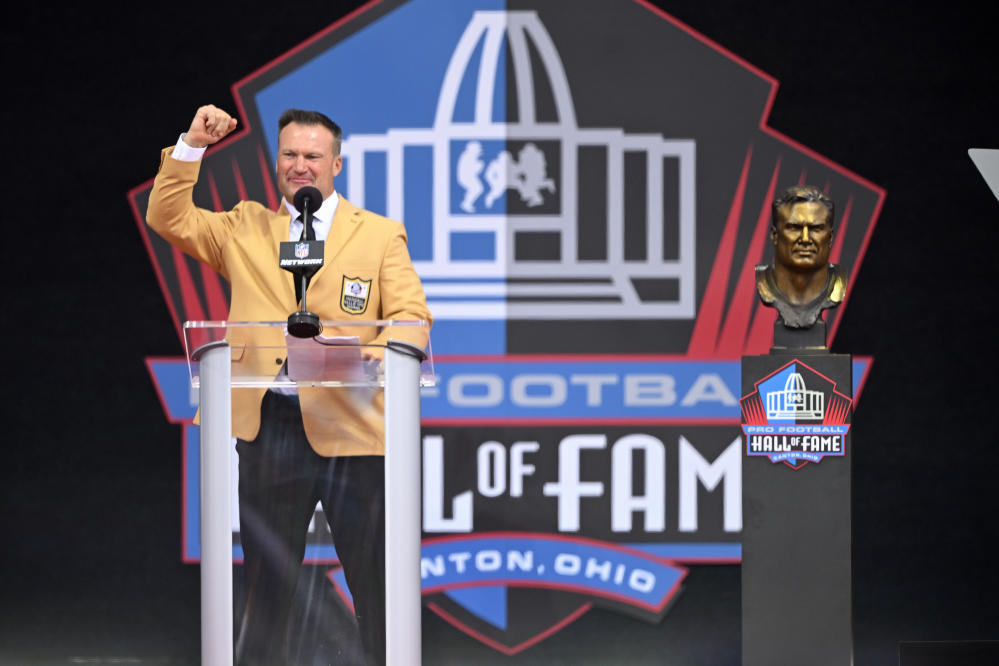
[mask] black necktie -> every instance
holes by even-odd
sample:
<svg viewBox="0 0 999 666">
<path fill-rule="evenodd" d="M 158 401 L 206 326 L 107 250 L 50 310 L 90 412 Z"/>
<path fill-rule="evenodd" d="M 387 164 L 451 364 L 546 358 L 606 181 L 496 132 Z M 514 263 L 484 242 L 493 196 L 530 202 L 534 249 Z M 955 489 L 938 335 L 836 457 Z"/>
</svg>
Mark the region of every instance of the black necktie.
<svg viewBox="0 0 999 666">
<path fill-rule="evenodd" d="M 295 219 L 303 224 L 303 231 L 301 239 L 307 241 L 316 241 L 315 234 L 311 218 L 309 224 L 305 225 L 302 215 Z M 302 293 L 301 277 L 296 274 L 294 281 L 296 296 L 296 301 L 301 301 Z M 311 275 L 306 281 L 306 289 L 311 279 Z"/>
</svg>

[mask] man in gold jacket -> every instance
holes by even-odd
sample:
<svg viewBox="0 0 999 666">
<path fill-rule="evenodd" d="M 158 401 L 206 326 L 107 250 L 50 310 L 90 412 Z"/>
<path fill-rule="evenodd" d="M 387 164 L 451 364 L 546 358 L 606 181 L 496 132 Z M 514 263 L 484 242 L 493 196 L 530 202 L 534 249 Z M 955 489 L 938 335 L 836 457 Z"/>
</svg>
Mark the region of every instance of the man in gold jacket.
<svg viewBox="0 0 999 666">
<path fill-rule="evenodd" d="M 305 548 L 306 533 L 317 502 L 322 502 L 353 599 L 368 664 L 384 664 L 384 413 L 382 392 L 370 396 L 347 389 L 302 389 L 295 393 L 243 388 L 233 393 L 233 429 L 239 455 L 240 530 L 246 580 L 246 606 L 237 631 L 236 661 L 241 665 L 286 663 L 290 655 L 288 617 Z M 404 226 L 399 223 L 355 207 L 336 193 L 333 180 L 342 168 L 340 128 L 322 113 L 289 109 L 280 118 L 276 177 L 283 201 L 276 212 L 249 200 L 224 213 L 194 207 L 192 196 L 204 150 L 233 131 L 238 121 L 210 104 L 200 108 L 175 147 L 164 149 L 147 210 L 147 223 L 173 245 L 219 272 L 231 285 L 230 321 L 280 321 L 299 308 L 293 274 L 279 268 L 279 242 L 299 239 L 303 227 L 292 201 L 300 187 L 315 186 L 324 198 L 313 222 L 317 240 L 325 240 L 325 263 L 311 279 L 306 290 L 308 309 L 324 320 L 370 321 L 384 319 L 431 321 L 423 290 L 408 253 Z M 273 331 L 274 339 L 230 339 L 236 372 L 269 376 L 282 372 L 285 357 L 251 355 L 243 350 L 260 345 L 283 347 L 282 331 Z M 364 345 L 382 345 L 391 337 L 425 347 L 425 329 L 393 327 L 392 333 L 367 325 L 323 333 L 358 336 Z"/>
</svg>

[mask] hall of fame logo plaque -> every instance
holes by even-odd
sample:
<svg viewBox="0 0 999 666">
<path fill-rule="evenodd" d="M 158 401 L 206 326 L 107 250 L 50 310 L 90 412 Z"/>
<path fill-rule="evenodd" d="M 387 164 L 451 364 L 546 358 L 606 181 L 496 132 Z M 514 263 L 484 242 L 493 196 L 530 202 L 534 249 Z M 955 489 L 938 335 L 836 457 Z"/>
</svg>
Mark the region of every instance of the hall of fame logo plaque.
<svg viewBox="0 0 999 666">
<path fill-rule="evenodd" d="M 775 463 L 782 462 L 796 470 L 809 462 L 817 463 L 827 456 L 845 456 L 852 402 L 851 398 L 837 390 L 836 383 L 799 360 L 794 360 L 757 382 L 755 391 L 740 400 L 747 456 L 765 456 Z"/>
</svg>

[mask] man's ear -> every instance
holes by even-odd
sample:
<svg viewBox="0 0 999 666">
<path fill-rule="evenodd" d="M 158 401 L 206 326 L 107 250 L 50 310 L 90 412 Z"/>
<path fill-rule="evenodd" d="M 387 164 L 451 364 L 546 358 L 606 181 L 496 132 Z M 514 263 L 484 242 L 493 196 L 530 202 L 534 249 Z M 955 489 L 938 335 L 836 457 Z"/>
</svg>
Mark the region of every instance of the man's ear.
<svg viewBox="0 0 999 666">
<path fill-rule="evenodd" d="M 778 236 L 776 226 L 772 225 L 770 227 L 770 238 L 773 245 L 776 246 L 778 241 Z"/>
</svg>

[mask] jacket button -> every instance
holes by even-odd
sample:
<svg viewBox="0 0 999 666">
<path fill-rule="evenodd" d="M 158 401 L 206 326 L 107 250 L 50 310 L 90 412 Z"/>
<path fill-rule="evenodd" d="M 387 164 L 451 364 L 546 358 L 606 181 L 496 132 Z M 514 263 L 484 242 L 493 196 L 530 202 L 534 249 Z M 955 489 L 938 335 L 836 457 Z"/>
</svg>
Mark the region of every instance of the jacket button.
<svg viewBox="0 0 999 666">
<path fill-rule="evenodd" d="M 283 364 L 283 360 L 280 358 L 276 358 L 275 361 L 276 365 L 281 365 Z"/>
</svg>

